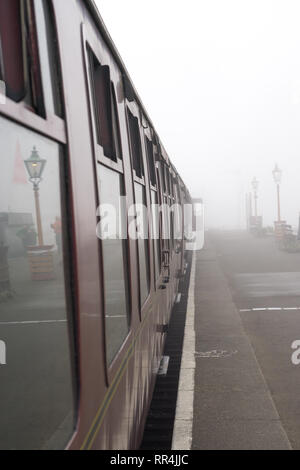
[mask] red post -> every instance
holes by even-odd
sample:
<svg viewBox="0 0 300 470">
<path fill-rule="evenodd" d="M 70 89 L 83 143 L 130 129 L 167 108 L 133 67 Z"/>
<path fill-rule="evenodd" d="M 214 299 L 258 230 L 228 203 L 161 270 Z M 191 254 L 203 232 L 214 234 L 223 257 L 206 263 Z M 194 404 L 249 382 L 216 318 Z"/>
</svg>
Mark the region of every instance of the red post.
<svg viewBox="0 0 300 470">
<path fill-rule="evenodd" d="M 278 222 L 282 221 L 281 220 L 280 205 L 280 186 L 281 185 L 277 184 L 277 195 L 278 211 Z"/>
<path fill-rule="evenodd" d="M 34 188 L 35 202 L 36 210 L 37 226 L 38 232 L 38 236 L 39 246 L 43 246 L 44 245 L 43 234 L 41 216 L 40 210 L 39 195 L 39 190 L 38 188 Z"/>
<path fill-rule="evenodd" d="M 255 219 L 257 222 L 257 198 L 258 200 L 257 192 L 254 193 L 255 205 Z"/>
</svg>

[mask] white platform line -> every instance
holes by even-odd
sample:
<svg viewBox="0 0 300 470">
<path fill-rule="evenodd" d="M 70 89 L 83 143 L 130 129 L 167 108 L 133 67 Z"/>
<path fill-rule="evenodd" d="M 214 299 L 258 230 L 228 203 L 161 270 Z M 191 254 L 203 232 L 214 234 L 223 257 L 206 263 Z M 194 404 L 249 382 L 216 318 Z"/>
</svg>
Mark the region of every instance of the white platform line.
<svg viewBox="0 0 300 470">
<path fill-rule="evenodd" d="M 39 324 L 46 324 L 61 323 L 65 323 L 68 321 L 66 320 L 42 320 L 40 321 L 24 321 L 6 322 L 0 322 L 0 326 L 3 325 L 22 325 Z"/>
<path fill-rule="evenodd" d="M 118 319 L 122 318 L 126 319 L 126 316 L 122 315 L 105 315 L 106 318 L 114 318 Z"/>
<path fill-rule="evenodd" d="M 172 450 L 190 450 L 192 445 L 193 416 L 194 396 L 194 391 L 195 369 L 196 365 L 195 356 L 195 329 L 194 325 L 195 305 L 195 277 L 196 255 L 194 252 L 193 256 L 188 296 L 188 300 L 184 338 L 183 353 L 182 357 L 177 401 L 172 444 Z"/>
<path fill-rule="evenodd" d="M 239 312 L 250 312 L 269 311 L 299 311 L 300 309 L 300 307 L 270 307 L 266 308 L 256 308 L 244 309 L 240 309 Z"/>
</svg>

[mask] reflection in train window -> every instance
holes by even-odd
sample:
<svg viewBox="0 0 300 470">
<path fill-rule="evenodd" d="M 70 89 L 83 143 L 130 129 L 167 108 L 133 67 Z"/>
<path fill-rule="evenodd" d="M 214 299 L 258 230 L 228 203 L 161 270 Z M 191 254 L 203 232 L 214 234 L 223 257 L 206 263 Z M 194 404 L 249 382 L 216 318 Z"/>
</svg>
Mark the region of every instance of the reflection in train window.
<svg viewBox="0 0 300 470">
<path fill-rule="evenodd" d="M 69 324 L 71 320 L 67 312 L 66 266 L 65 219 L 61 204 L 62 156 L 59 145 L 12 123 L 0 118 L 0 136 L 3 157 L 0 178 L 0 338 L 7 344 L 7 365 L 0 368 L 0 449 L 11 449 L 64 448 L 71 436 L 74 426 L 73 376 L 70 355 L 71 338 Z"/>
<path fill-rule="evenodd" d="M 128 261 L 126 233 L 127 229 L 126 213 L 126 209 L 123 205 L 120 196 L 124 195 L 123 175 L 108 168 L 100 164 L 98 167 L 101 212 L 103 218 L 112 216 L 105 211 L 111 206 L 114 212 L 113 217 L 116 222 L 115 231 L 105 232 L 107 226 L 105 221 L 99 225 L 100 234 L 98 233 L 102 240 L 103 275 L 104 282 L 105 315 L 106 337 L 106 351 L 108 364 L 110 364 L 122 345 L 129 331 L 129 310 Z M 107 219 L 111 222 L 110 226 L 114 225 L 114 221 Z"/>
</svg>

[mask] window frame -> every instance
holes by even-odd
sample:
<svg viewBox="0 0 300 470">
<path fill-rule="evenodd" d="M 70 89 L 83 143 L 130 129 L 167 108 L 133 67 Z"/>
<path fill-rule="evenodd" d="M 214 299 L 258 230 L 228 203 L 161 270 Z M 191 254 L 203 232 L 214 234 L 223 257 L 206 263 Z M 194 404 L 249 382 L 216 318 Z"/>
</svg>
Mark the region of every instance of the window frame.
<svg viewBox="0 0 300 470">
<path fill-rule="evenodd" d="M 61 193 L 61 208 L 64 219 L 63 230 L 64 257 L 65 261 L 63 270 L 64 276 L 65 295 L 66 305 L 66 315 L 68 323 L 68 330 L 70 357 L 70 365 L 72 376 L 72 380 L 74 404 L 73 412 L 74 414 L 74 428 L 68 439 L 70 443 L 76 433 L 76 426 L 78 422 L 80 393 L 80 377 L 78 323 L 78 308 L 77 301 L 78 295 L 76 279 L 77 279 L 77 267 L 74 259 L 75 255 L 74 226 L 73 213 L 71 205 L 71 199 L 68 138 L 67 133 L 66 118 L 55 114 L 49 113 L 46 108 L 44 117 L 27 106 L 24 100 L 17 102 L 6 96 L 5 104 L 0 103 L 0 115 L 2 118 L 34 133 L 39 137 L 44 137 L 53 142 L 59 144 L 60 151 L 59 168 L 59 178 Z M 58 72 L 59 85 L 62 91 L 63 78 L 61 58 L 58 46 L 55 59 Z M 58 42 L 58 35 L 55 14 L 51 1 L 50 6 L 52 15 L 53 27 Z M 44 95 L 44 89 L 39 59 L 35 65 L 39 67 L 38 72 L 41 78 L 41 91 Z M 60 94 L 60 104 L 63 111 L 65 107 L 65 98 L 62 92 Z M 39 44 L 38 35 L 35 36 L 35 44 L 39 55 Z M 36 13 L 34 7 L 33 1 L 33 14 L 36 22 Z"/>
<path fill-rule="evenodd" d="M 110 103 L 112 108 L 116 115 L 116 129 L 114 133 L 114 129 L 113 118 L 111 129 L 113 142 L 112 142 L 115 153 L 115 159 L 112 158 L 105 155 L 103 146 L 99 143 L 100 121 L 96 107 L 96 96 L 94 78 L 92 75 L 92 54 L 97 61 L 100 67 L 107 67 L 110 71 L 110 66 L 104 62 L 106 62 L 91 44 L 90 41 L 86 40 L 85 45 L 86 53 L 88 58 L 89 78 L 89 93 L 91 101 L 90 105 L 93 117 L 93 138 L 97 156 L 97 161 L 114 170 L 124 174 L 123 157 L 122 144 L 120 134 L 120 125 L 118 109 L 116 98 L 116 90 L 114 80 L 109 73 L 110 87 Z M 115 138 L 117 138 L 120 150 L 121 158 L 117 155 Z M 117 137 L 114 135 L 116 131 Z"/>
<path fill-rule="evenodd" d="M 105 58 L 101 55 L 90 39 L 88 39 L 84 33 L 84 42 L 86 66 L 87 67 L 88 83 L 89 105 L 92 118 L 92 128 L 93 126 L 92 138 L 94 146 L 96 161 L 120 173 L 124 174 L 124 165 L 123 158 L 116 157 L 116 161 L 105 155 L 103 147 L 98 143 L 98 134 L 99 134 L 97 122 L 99 118 L 96 116 L 95 95 L 95 90 L 91 75 L 91 59 L 90 54 L 93 54 L 101 67 L 110 66 L 106 62 Z M 122 146 L 120 135 L 120 123 L 117 103 L 113 103 L 114 97 L 116 97 L 116 87 L 114 82 L 114 78 L 110 74 L 110 86 L 113 87 L 113 93 L 111 89 L 111 104 L 116 106 L 115 110 L 117 115 L 117 125 L 119 137 L 120 150 L 123 157 Z"/>
<path fill-rule="evenodd" d="M 107 380 L 109 381 L 116 362 L 120 353 L 125 345 L 132 332 L 133 323 L 132 306 L 132 288 L 130 274 L 130 249 L 128 241 L 128 215 L 127 218 L 127 239 L 122 240 L 122 250 L 124 250 L 124 245 L 126 245 L 126 255 L 123 259 L 123 269 L 125 274 L 127 274 L 127 280 L 125 276 L 124 280 L 125 290 L 126 288 L 125 297 L 127 305 L 127 309 L 126 314 L 128 322 L 128 331 L 111 362 L 109 363 L 107 356 L 107 346 L 106 323 L 106 303 L 105 301 L 106 295 L 105 291 L 106 287 L 104 271 L 103 252 L 103 244 L 102 240 L 99 240 L 99 260 L 98 264 L 101 273 L 101 277 L 100 281 L 102 289 L 102 299 L 101 304 L 103 315 L 103 329 L 105 350 L 104 355 L 105 360 L 104 365 L 107 375 Z M 95 171 L 97 180 L 96 185 L 98 205 L 99 206 L 100 197 L 99 178 L 99 172 L 101 172 L 101 165 L 111 171 L 115 172 L 118 176 L 123 175 L 123 180 L 122 185 L 126 198 L 126 187 L 124 174 L 113 169 L 101 162 L 95 162 Z"/>
</svg>

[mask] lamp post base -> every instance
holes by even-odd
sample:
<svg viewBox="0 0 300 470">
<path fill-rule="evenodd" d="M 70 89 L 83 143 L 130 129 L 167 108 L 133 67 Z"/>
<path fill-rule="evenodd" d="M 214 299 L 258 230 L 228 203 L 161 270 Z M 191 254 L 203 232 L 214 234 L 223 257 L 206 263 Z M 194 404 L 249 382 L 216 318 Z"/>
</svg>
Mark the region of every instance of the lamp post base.
<svg viewBox="0 0 300 470">
<path fill-rule="evenodd" d="M 285 233 L 285 231 L 286 221 L 276 221 L 274 222 L 275 230 L 275 237 L 276 241 L 280 241 L 283 240 Z"/>
</svg>

